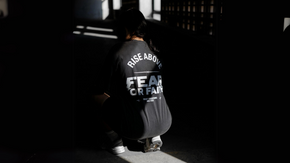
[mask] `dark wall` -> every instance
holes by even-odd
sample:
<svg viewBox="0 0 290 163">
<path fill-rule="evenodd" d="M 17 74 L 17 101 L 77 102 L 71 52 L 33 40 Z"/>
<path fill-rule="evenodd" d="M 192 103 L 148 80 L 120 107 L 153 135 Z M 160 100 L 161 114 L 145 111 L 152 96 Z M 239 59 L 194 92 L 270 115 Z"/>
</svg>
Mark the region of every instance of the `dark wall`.
<svg viewBox="0 0 290 163">
<path fill-rule="evenodd" d="M 244 162 L 249 159 L 259 161 L 266 154 L 271 157 L 279 147 L 275 146 L 284 142 L 290 136 L 284 137 L 280 137 L 283 133 L 286 126 L 280 120 L 285 119 L 284 115 L 286 111 L 280 99 L 284 96 L 281 90 L 284 90 L 286 84 L 284 78 L 287 71 L 287 55 L 281 46 L 282 42 L 281 38 L 283 27 L 283 19 L 287 6 L 281 2 L 273 3 L 269 1 L 261 3 L 257 1 L 250 4 L 237 1 L 226 1 L 224 7 L 223 23 L 220 32 L 220 36 L 218 44 L 218 91 L 218 132 L 219 156 L 229 162 Z M 258 142 L 262 136 L 264 139 L 279 140 L 281 141 L 266 144 L 262 141 Z M 250 153 L 255 153 L 255 157 L 247 157 L 242 153 L 246 150 Z M 266 110 L 263 108 L 276 108 L 272 110 Z M 258 124 L 263 124 L 262 126 L 257 128 Z M 268 134 L 269 131 L 276 134 Z"/>
<path fill-rule="evenodd" d="M 104 3 L 100 0 L 88 0 L 84 1 L 80 0 L 75 0 L 74 5 L 74 13 L 75 17 L 79 19 L 83 19 L 102 20 L 103 17 L 102 12 L 102 3 Z"/>
<path fill-rule="evenodd" d="M 52 2 L 12 0 L 8 2 L 9 10 L 9 16 L 0 20 L 0 65 L 1 69 L 0 74 L 0 90 L 1 102 L 0 106 L 1 126 L 2 132 L 0 145 L 4 145 L 30 149 L 50 147 L 66 146 L 71 144 L 71 140 L 73 104 L 73 81 L 72 83 L 73 72 L 72 68 L 73 64 L 72 60 L 73 54 L 71 46 L 71 35 L 73 22 L 72 15 L 72 5 L 70 1 L 58 1 Z"/>
<path fill-rule="evenodd" d="M 152 20 L 148 22 L 151 29 L 151 33 L 153 42 L 161 51 L 161 56 L 164 60 L 164 87 L 169 103 L 184 103 L 189 104 L 188 107 L 183 110 L 190 110 L 200 112 L 209 112 L 213 113 L 214 109 L 214 100 L 215 60 L 215 38 L 208 36 L 198 36 L 185 30 L 181 30 L 176 28 L 170 27 L 163 23 Z"/>
</svg>

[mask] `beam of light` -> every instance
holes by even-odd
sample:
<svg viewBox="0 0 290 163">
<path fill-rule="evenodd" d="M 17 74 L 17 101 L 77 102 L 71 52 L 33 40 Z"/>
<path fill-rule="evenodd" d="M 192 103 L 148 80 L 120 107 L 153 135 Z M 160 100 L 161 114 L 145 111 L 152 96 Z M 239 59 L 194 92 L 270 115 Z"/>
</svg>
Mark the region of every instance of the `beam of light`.
<svg viewBox="0 0 290 163">
<path fill-rule="evenodd" d="M 81 32 L 79 31 L 73 31 L 74 34 L 81 34 Z"/>
<path fill-rule="evenodd" d="M 158 152 L 148 153 L 144 153 L 147 155 L 146 160 L 141 161 L 140 159 L 140 155 L 117 155 L 121 158 L 126 161 L 131 162 L 135 162 L 136 160 L 140 160 L 141 163 L 146 162 L 159 162 L 176 163 L 187 163 L 170 155 L 160 151 Z"/>
<path fill-rule="evenodd" d="M 152 8 L 152 0 L 139 0 L 139 9 L 146 19 L 151 18 Z"/>
<path fill-rule="evenodd" d="M 119 10 L 121 7 L 121 0 L 113 0 L 113 9 L 115 10 Z"/>
<path fill-rule="evenodd" d="M 106 38 L 117 39 L 117 36 L 113 35 L 100 34 L 94 33 L 85 32 L 84 35 L 91 36 L 99 37 Z"/>
<path fill-rule="evenodd" d="M 109 13 L 109 4 L 108 0 L 102 0 L 102 19 L 104 20 L 108 17 Z"/>
<path fill-rule="evenodd" d="M 290 17 L 285 17 L 284 20 L 284 25 L 283 32 L 288 26 L 289 24 L 290 26 Z"/>
<path fill-rule="evenodd" d="M 109 32 L 113 32 L 113 29 L 101 28 L 88 26 L 85 28 L 89 30 L 104 31 Z"/>
<path fill-rule="evenodd" d="M 157 11 L 161 11 L 161 1 L 159 0 L 154 0 L 154 10 Z"/>
<path fill-rule="evenodd" d="M 84 29 L 84 26 L 78 25 L 75 27 L 79 29 Z"/>
<path fill-rule="evenodd" d="M 153 17 L 153 19 L 160 21 L 161 21 L 161 15 L 159 14 L 155 14 L 154 12 Z"/>
</svg>

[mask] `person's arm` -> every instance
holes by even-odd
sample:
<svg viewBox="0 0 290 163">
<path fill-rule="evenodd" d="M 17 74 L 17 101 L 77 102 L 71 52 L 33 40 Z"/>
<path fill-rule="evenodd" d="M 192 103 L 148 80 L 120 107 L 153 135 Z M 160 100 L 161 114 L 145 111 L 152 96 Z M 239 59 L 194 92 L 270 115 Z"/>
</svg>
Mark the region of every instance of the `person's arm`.
<svg viewBox="0 0 290 163">
<path fill-rule="evenodd" d="M 103 94 L 97 95 L 93 95 L 93 100 L 97 105 L 102 107 L 104 103 L 110 96 L 108 94 L 104 93 Z"/>
<path fill-rule="evenodd" d="M 121 44 L 117 44 L 113 46 L 106 57 L 104 61 L 103 67 L 103 71 L 101 73 L 101 83 L 99 87 L 99 91 L 93 91 L 96 92 L 92 95 L 93 101 L 98 106 L 102 107 L 105 101 L 109 98 L 110 98 L 110 95 L 106 93 L 100 93 L 103 92 L 110 92 L 111 87 L 113 78 L 113 71 L 115 70 L 116 60 L 115 54 L 118 50 Z"/>
</svg>

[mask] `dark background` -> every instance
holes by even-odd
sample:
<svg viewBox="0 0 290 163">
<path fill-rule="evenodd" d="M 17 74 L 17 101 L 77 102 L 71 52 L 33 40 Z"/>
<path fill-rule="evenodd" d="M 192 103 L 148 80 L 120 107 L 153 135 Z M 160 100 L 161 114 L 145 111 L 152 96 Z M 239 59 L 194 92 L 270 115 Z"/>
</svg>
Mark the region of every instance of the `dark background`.
<svg viewBox="0 0 290 163">
<path fill-rule="evenodd" d="M 71 146 L 73 143 L 73 110 L 74 106 L 73 53 L 73 48 L 71 40 L 66 36 L 72 32 L 73 19 L 72 14 L 73 4 L 69 1 L 64 1 L 52 3 L 37 1 L 31 1 L 27 2 L 16 0 L 11 0 L 9 3 L 9 16 L 0 22 L 1 32 L 0 58 L 1 68 L 0 80 L 1 98 L 1 144 L 9 146 L 31 150 L 57 146 Z"/>
<path fill-rule="evenodd" d="M 170 27 L 165 28 L 153 25 L 156 33 L 165 38 L 160 46 L 170 57 L 166 58 L 167 86 L 177 83 L 178 87 L 168 89 L 168 101 L 172 108 L 172 112 L 187 117 L 189 123 L 200 122 L 210 127 L 199 129 L 204 133 L 217 133 L 210 139 L 215 141 L 219 157 L 229 161 L 246 159 L 250 156 L 256 156 L 260 159 L 266 154 L 264 149 L 273 156 L 279 144 L 285 144 L 284 138 L 286 134 L 285 126 L 287 117 L 285 117 L 288 106 L 281 103 L 288 100 L 282 93 L 287 95 L 287 87 L 282 84 L 287 84 L 288 67 L 286 48 L 282 30 L 284 17 L 290 16 L 288 8 L 283 3 L 265 2 L 258 3 L 234 2 L 224 2 L 224 8 L 223 21 L 218 24 L 218 33 L 213 43 L 203 42 L 199 39 L 187 37 L 177 32 L 175 34 Z M 0 107 L 1 131 L 1 145 L 7 147 L 34 151 L 51 148 L 71 148 L 75 146 L 76 134 L 84 132 L 77 126 L 87 123 L 74 123 L 87 120 L 80 111 L 80 117 L 75 114 L 79 103 L 77 85 L 81 82 L 77 79 L 74 38 L 71 34 L 76 24 L 73 13 L 73 1 L 62 1 L 55 4 L 39 1 L 24 2 L 19 0 L 10 0 L 11 5 L 9 9 L 12 13 L 9 18 L 0 20 L 0 75 L 1 103 Z M 202 53 L 205 58 L 193 57 L 195 61 L 190 60 L 188 50 L 192 50 L 191 46 L 197 47 L 196 53 Z M 179 73 L 189 83 L 180 83 L 171 78 L 171 74 Z M 211 106 L 209 110 L 191 110 L 189 106 L 200 106 L 202 105 Z M 190 119 L 189 112 L 198 114 L 198 119 Z M 177 62 L 175 56 L 177 52 L 183 59 Z M 190 82 L 190 78 L 200 79 L 195 81 L 193 86 Z M 184 71 L 171 73 L 180 69 Z M 180 110 L 179 105 L 184 107 Z M 167 33 L 172 33 L 168 37 Z"/>
</svg>

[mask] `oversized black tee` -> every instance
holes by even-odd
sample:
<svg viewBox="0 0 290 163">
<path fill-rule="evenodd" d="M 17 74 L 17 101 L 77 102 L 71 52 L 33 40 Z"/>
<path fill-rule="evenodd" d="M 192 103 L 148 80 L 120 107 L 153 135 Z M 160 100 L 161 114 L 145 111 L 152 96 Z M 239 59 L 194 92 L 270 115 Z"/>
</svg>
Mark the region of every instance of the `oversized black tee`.
<svg viewBox="0 0 290 163">
<path fill-rule="evenodd" d="M 149 48 L 146 42 L 142 41 L 132 40 L 133 41 L 128 41 L 118 44 L 112 48 L 105 62 L 105 71 L 103 83 L 104 92 L 110 95 L 112 100 L 115 112 L 110 113 L 113 114 L 118 114 L 119 122 L 118 120 L 123 136 L 132 139 L 139 139 L 151 137 L 164 134 L 170 128 L 172 119 L 171 114 L 165 99 L 163 92 L 164 91 L 162 83 L 162 70 L 163 66 L 161 61 Z"/>
</svg>

